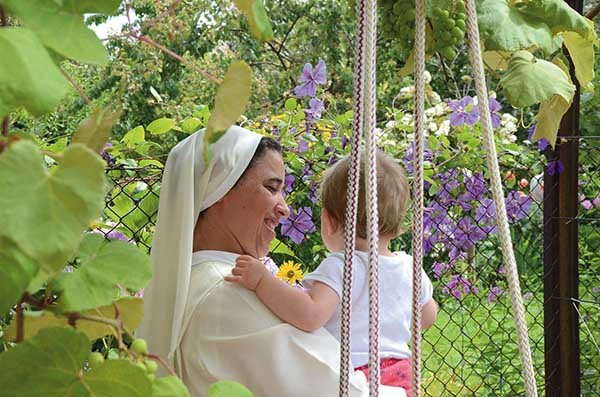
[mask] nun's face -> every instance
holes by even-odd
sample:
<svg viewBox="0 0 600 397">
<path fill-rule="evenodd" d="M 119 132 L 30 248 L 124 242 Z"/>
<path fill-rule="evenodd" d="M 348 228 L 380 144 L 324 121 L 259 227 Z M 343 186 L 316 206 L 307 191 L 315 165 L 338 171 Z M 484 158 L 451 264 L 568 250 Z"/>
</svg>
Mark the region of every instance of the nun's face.
<svg viewBox="0 0 600 397">
<path fill-rule="evenodd" d="M 247 170 L 243 178 L 222 200 L 225 207 L 224 213 L 227 219 L 224 219 L 243 253 L 259 258 L 268 255 L 270 243 L 275 237 L 275 228 L 281 219 L 290 215 L 282 193 L 284 186 L 285 169 L 281 154 L 273 150 L 267 150 L 254 164 L 251 168 Z"/>
</svg>

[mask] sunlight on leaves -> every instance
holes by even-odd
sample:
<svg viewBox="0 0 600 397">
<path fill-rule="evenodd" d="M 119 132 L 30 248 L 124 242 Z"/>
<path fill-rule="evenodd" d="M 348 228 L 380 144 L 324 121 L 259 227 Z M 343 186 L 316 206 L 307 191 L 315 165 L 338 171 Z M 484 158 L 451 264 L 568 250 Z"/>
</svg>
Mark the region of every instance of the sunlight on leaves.
<svg viewBox="0 0 600 397">
<path fill-rule="evenodd" d="M 533 142 L 543 138 L 547 139 L 554 148 L 556 142 L 558 129 L 562 118 L 572 103 L 560 95 L 554 95 L 551 99 L 542 103 L 537 116 L 537 122 L 534 134 L 532 138 Z"/>
<path fill-rule="evenodd" d="M 583 38 L 579 34 L 572 32 L 564 32 L 560 35 L 563 37 L 565 47 L 567 48 L 571 57 L 575 70 L 576 77 L 583 90 L 590 92 L 592 92 L 594 88 L 592 82 L 594 78 L 594 49 L 593 44 Z"/>
</svg>

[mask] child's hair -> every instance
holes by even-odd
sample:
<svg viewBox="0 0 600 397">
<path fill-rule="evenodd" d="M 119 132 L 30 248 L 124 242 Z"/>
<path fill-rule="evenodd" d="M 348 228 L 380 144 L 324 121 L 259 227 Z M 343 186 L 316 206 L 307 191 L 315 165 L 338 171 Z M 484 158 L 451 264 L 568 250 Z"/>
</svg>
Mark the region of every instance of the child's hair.
<svg viewBox="0 0 600 397">
<path fill-rule="evenodd" d="M 408 208 L 410 197 L 408 182 L 402 167 L 395 159 L 378 149 L 376 156 L 378 200 L 379 230 L 380 235 L 397 236 L 402 232 L 402 226 Z M 328 210 L 338 222 L 343 223 L 345 218 L 348 174 L 350 166 L 350 156 L 345 156 L 327 171 L 321 184 L 321 195 L 322 207 Z M 365 153 L 361 151 L 361 159 L 357 224 L 357 236 L 361 238 L 367 238 L 367 215 L 365 191 L 365 178 L 366 158 Z"/>
</svg>

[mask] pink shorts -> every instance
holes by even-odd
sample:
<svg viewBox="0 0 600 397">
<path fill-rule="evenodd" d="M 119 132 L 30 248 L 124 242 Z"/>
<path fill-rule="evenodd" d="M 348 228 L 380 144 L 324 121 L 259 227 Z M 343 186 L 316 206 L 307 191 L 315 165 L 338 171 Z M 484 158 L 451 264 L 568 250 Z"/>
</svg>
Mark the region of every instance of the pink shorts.
<svg viewBox="0 0 600 397">
<path fill-rule="evenodd" d="M 380 381 L 382 385 L 402 387 L 406 391 L 407 397 L 411 397 L 411 364 L 409 359 L 385 358 L 380 361 Z M 368 363 L 355 369 L 363 372 L 368 380 Z"/>
</svg>

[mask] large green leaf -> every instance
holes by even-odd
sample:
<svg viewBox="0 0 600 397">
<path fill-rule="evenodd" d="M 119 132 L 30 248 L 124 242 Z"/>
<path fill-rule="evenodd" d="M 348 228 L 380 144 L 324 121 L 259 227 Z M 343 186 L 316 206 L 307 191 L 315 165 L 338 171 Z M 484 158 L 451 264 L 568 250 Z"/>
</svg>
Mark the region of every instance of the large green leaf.
<svg viewBox="0 0 600 397">
<path fill-rule="evenodd" d="M 205 159 L 208 160 L 210 144 L 214 143 L 223 135 L 225 131 L 239 119 L 246 107 L 250 96 L 252 79 L 251 69 L 244 61 L 234 61 L 230 66 L 223 81 L 220 85 L 216 95 L 215 104 L 208 122 L 204 138 L 205 144 Z"/>
<path fill-rule="evenodd" d="M 6 313 L 11 307 L 15 305 L 27 287 L 38 271 L 38 265 L 20 250 L 13 242 L 0 236 L 0 313 Z"/>
<path fill-rule="evenodd" d="M 554 95 L 551 99 L 542 103 L 538 112 L 536 126 L 532 141 L 534 142 L 542 138 L 546 138 L 554 148 L 561 119 L 568 109 L 571 103 L 561 96 L 559 95 Z"/>
<path fill-rule="evenodd" d="M 575 70 L 576 77 L 581 87 L 586 91 L 593 91 L 594 88 L 592 82 L 594 78 L 594 48 L 593 44 L 586 40 L 577 33 L 573 32 L 564 32 L 560 35 L 563 37 L 565 47 L 567 48 L 571 57 Z"/>
<path fill-rule="evenodd" d="M 122 0 L 62 0 L 62 5 L 61 9 L 66 10 L 73 14 L 77 13 L 81 14 L 88 13 L 100 13 L 110 15 L 112 15 L 116 13 Z"/>
<path fill-rule="evenodd" d="M 35 336 L 41 329 L 49 327 L 70 327 L 69 321 L 67 317 L 46 311 L 39 311 L 35 312 L 27 311 L 24 314 L 24 337 L 25 339 Z M 143 316 L 143 299 L 134 297 L 124 297 L 115 302 L 119 310 L 120 319 L 123 323 L 123 326 L 129 331 L 135 330 L 139 325 Z M 80 319 L 75 322 L 77 330 L 85 333 L 90 340 L 94 340 L 110 334 L 114 334 L 114 329 L 109 325 L 95 321 Z M 82 314 L 109 319 L 115 319 L 115 310 L 113 305 L 110 305 L 83 312 Z M 16 323 L 14 320 L 5 331 L 4 339 L 12 342 L 16 337 Z"/>
<path fill-rule="evenodd" d="M 172 376 L 167 376 L 156 379 L 153 383 L 152 388 L 152 397 L 189 397 L 189 393 L 186 387 L 178 377 Z"/>
<path fill-rule="evenodd" d="M 98 153 L 103 150 L 104 145 L 108 142 L 111 129 L 118 122 L 121 112 L 112 112 L 102 108 L 98 108 L 93 111 L 91 115 L 80 124 L 73 136 L 72 142 L 85 144 L 87 146 L 93 151 Z"/>
<path fill-rule="evenodd" d="M 143 126 L 137 126 L 131 130 L 126 133 L 121 140 L 121 141 L 125 143 L 130 150 L 136 147 L 136 145 L 146 142 L 145 139 L 145 131 Z"/>
<path fill-rule="evenodd" d="M 169 131 L 175 127 L 176 123 L 173 119 L 167 118 L 160 118 L 153 121 L 147 126 L 147 131 L 154 135 L 160 135 L 165 133 Z"/>
<path fill-rule="evenodd" d="M 59 294 L 58 308 L 65 312 L 89 310 L 97 307 L 111 304 L 118 296 L 121 287 L 136 291 L 144 288 L 151 277 L 152 271 L 148 255 L 133 245 L 125 242 L 116 240 L 106 241 L 102 235 L 94 233 L 88 233 L 82 242 L 77 256 L 80 262 L 79 267 L 72 272 L 63 272 L 50 282 L 51 289 Z"/>
<path fill-rule="evenodd" d="M 90 341 L 84 334 L 69 328 L 45 328 L 38 335 L 19 344 L 0 355 L 0 389 L 3 397 L 44 396 L 79 397 L 109 396 L 114 397 L 148 397 L 151 392 L 151 384 L 144 371 L 128 361 L 120 360 L 108 360 L 98 367 L 84 373 L 83 368 L 90 351 Z"/>
<path fill-rule="evenodd" d="M 269 41 L 273 39 L 273 31 L 262 0 L 233 0 L 236 6 L 246 15 L 252 35 L 257 39 L 261 41 Z"/>
<path fill-rule="evenodd" d="M 546 22 L 547 15 L 542 14 L 534 15 L 525 12 L 515 5 L 519 2 L 504 0 L 477 0 L 478 23 L 481 37 L 485 51 L 515 51 L 533 48 L 539 48 L 548 54 L 559 48 L 559 42 L 553 38 L 553 32 Z"/>
<path fill-rule="evenodd" d="M 108 54 L 107 50 L 92 30 L 85 25 L 83 15 L 80 11 L 73 12 L 64 6 L 75 4 L 69 1 L 61 7 L 55 0 L 0 0 L 9 10 L 13 14 L 19 19 L 22 24 L 36 33 L 42 43 L 60 55 L 85 63 L 103 65 L 108 64 Z"/>
<path fill-rule="evenodd" d="M 570 102 L 574 94 L 575 87 L 570 81 L 568 76 L 561 68 L 550 62 L 535 58 L 529 51 L 519 51 L 514 54 L 510 61 L 508 69 L 500 81 L 506 96 L 511 105 L 517 107 L 525 107 L 546 101 L 555 95 L 561 95 L 566 101 Z"/>
<path fill-rule="evenodd" d="M 81 144 L 73 144 L 66 149 L 59 166 L 49 171 L 45 168 L 42 154 L 33 142 L 22 141 L 14 144 L 0 156 L 0 217 L 2 224 L 0 235 L 12 240 L 22 251 L 38 263 L 47 274 L 51 275 L 61 270 L 66 260 L 72 256 L 78 247 L 83 232 L 93 220 L 100 215 L 104 202 L 104 163 L 101 158 Z"/>
<path fill-rule="evenodd" d="M 255 397 L 246 387 L 239 383 L 232 381 L 218 381 L 210 386 L 208 390 L 208 397 Z"/>
<path fill-rule="evenodd" d="M 4 118 L 9 112 L 18 107 L 23 107 L 35 116 L 50 112 L 57 106 L 59 102 L 70 89 L 67 81 L 57 68 L 46 50 L 36 37 L 30 30 L 22 28 L 1 28 L 0 34 L 0 83 L 0 119 Z"/>
</svg>

